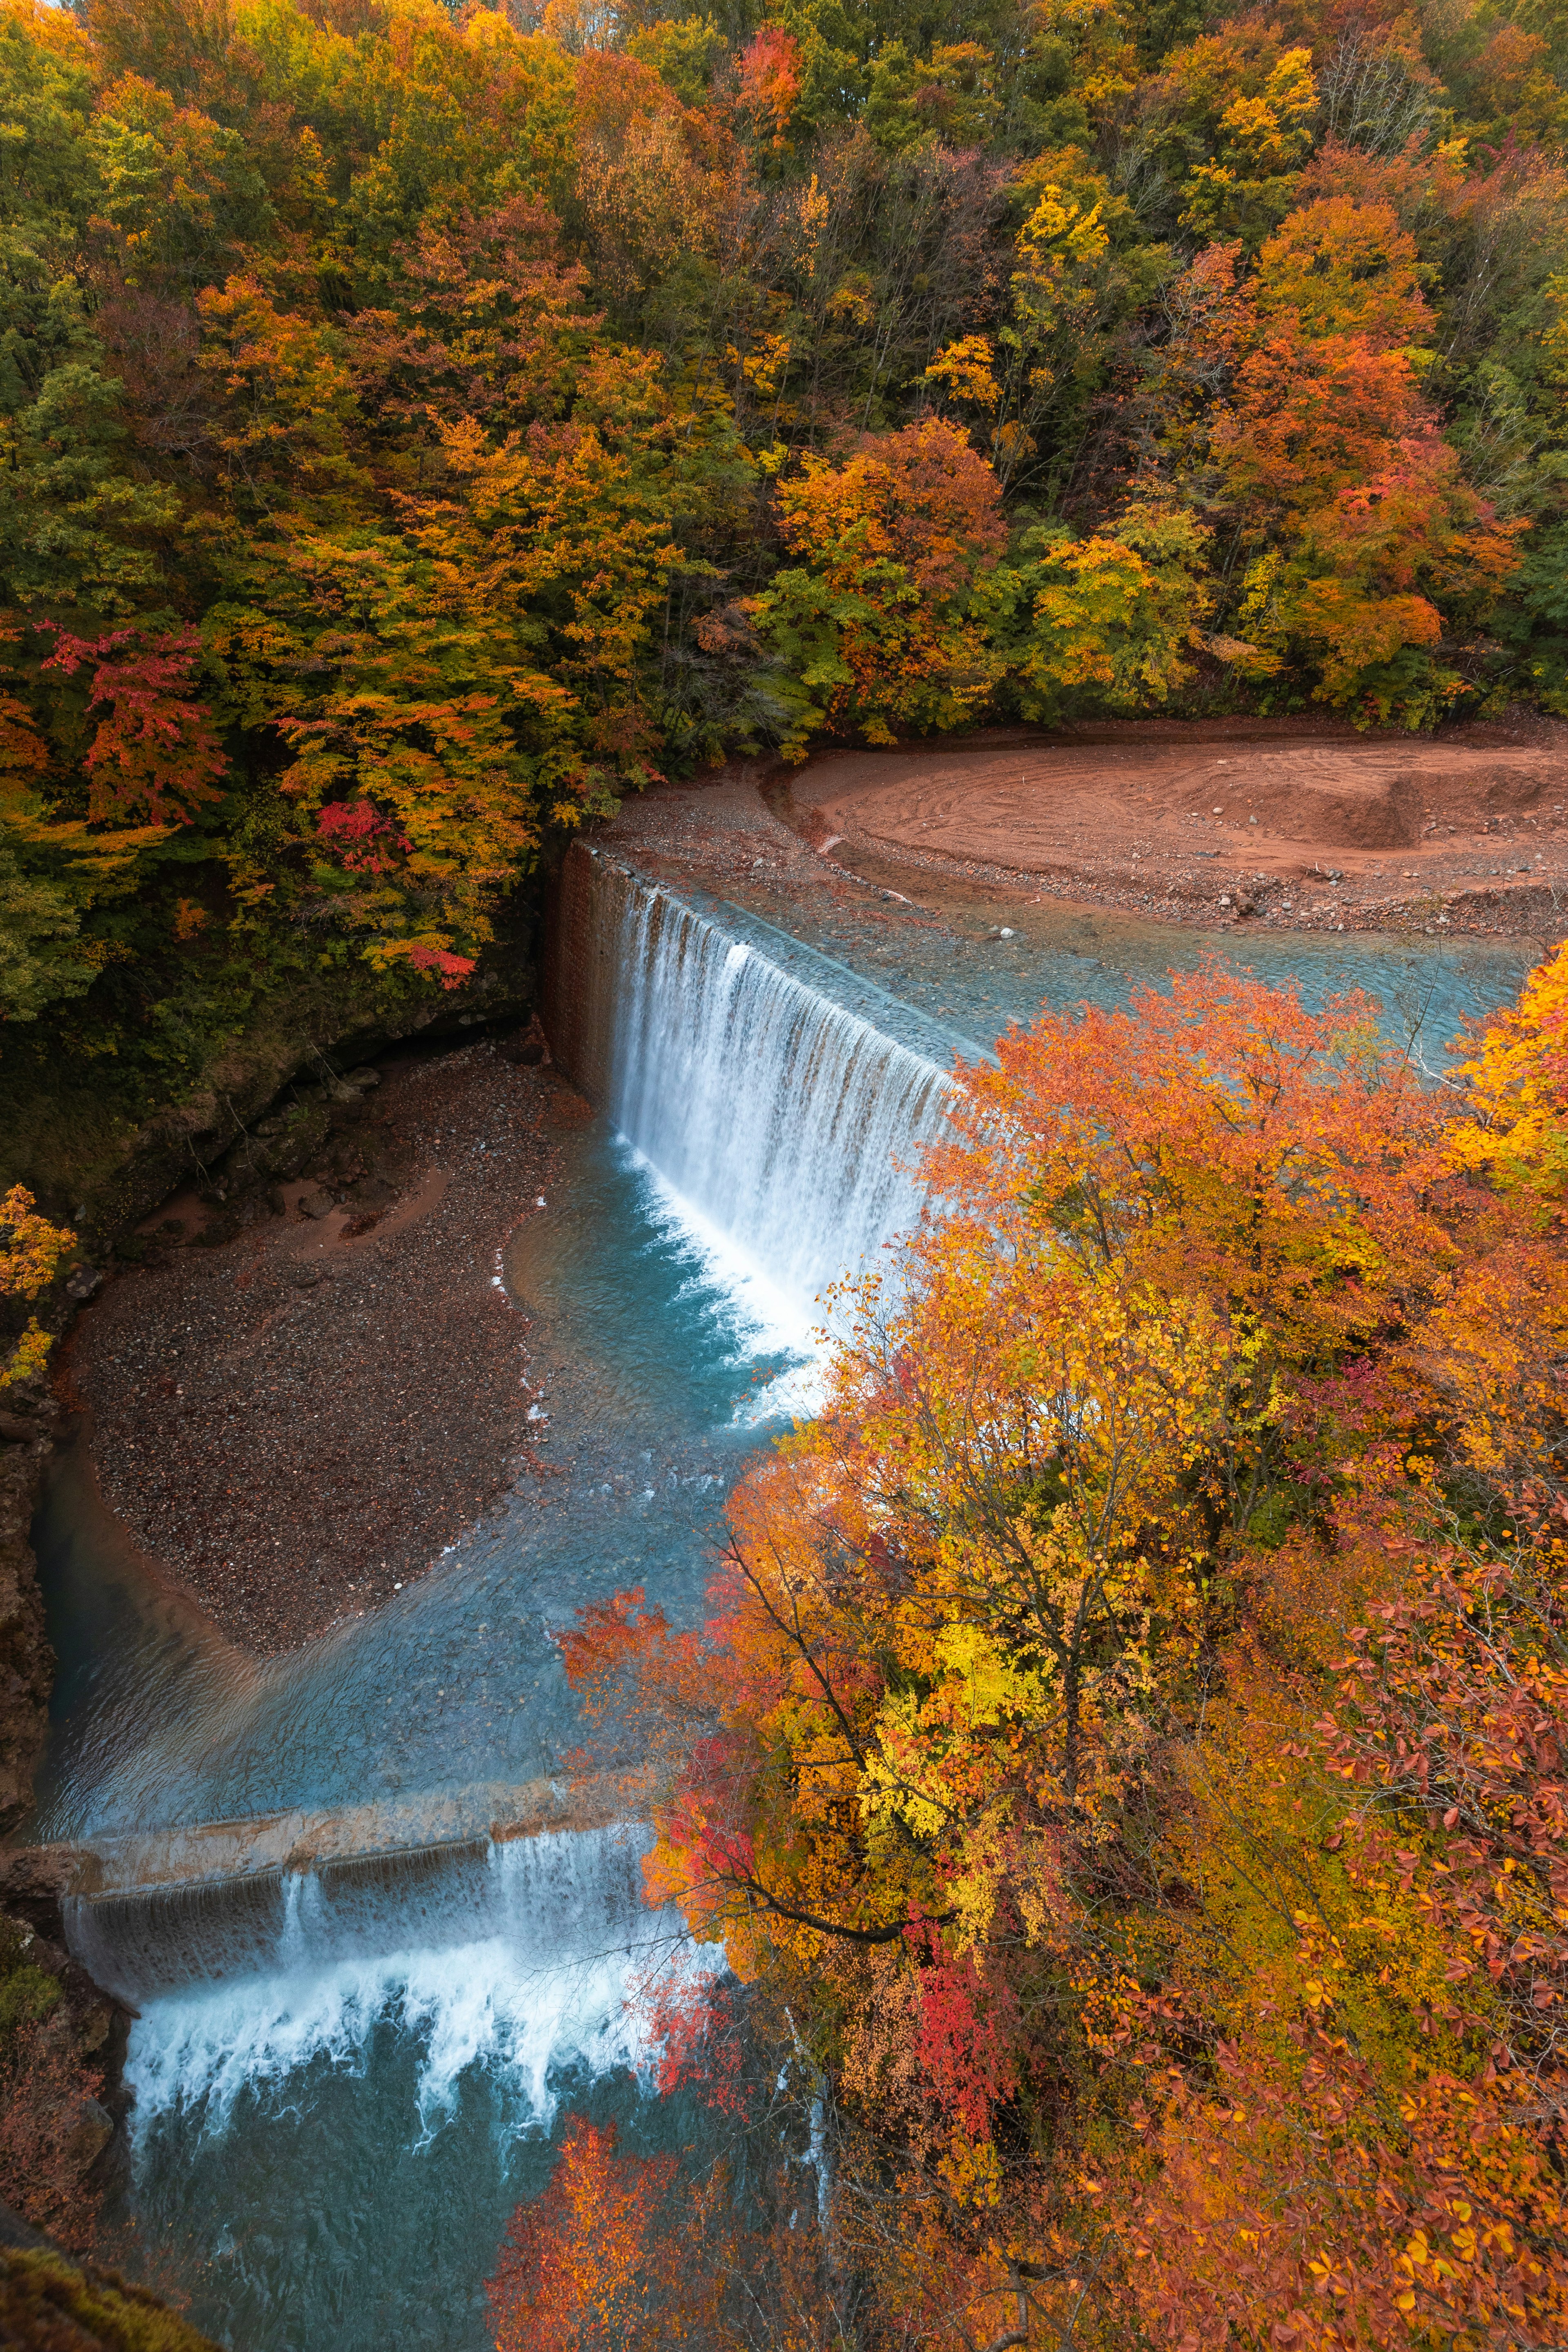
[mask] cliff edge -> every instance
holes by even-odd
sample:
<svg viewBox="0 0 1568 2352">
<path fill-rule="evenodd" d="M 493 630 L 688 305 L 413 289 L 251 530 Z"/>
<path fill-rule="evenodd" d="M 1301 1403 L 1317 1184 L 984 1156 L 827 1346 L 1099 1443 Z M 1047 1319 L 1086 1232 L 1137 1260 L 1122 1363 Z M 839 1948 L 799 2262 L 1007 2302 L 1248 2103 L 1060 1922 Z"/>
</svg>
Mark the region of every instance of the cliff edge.
<svg viewBox="0 0 1568 2352">
<path fill-rule="evenodd" d="M 44 1743 L 55 1660 L 47 1635 L 29 1532 L 51 1444 L 47 1423 L 55 1410 L 52 1400 L 20 1405 L 10 1398 L 0 1414 L 0 1833 L 13 1829 L 31 1805 L 33 1778 Z"/>
</svg>

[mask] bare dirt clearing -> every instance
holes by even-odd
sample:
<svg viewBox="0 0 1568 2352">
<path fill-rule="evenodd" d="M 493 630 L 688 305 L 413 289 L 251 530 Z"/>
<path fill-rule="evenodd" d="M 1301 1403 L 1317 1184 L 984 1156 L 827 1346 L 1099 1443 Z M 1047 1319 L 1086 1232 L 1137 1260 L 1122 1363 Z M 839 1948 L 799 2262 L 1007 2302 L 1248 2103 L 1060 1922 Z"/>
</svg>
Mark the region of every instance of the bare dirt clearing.
<svg viewBox="0 0 1568 2352">
<path fill-rule="evenodd" d="M 1257 917 L 1308 928 L 1377 928 L 1415 915 L 1447 929 L 1551 929 L 1560 904 L 1568 908 L 1568 729 L 1551 726 L 1524 738 L 1480 727 L 1449 738 L 1394 740 L 1237 723 L 1201 730 L 1153 724 L 1083 731 L 1070 739 L 990 734 L 959 744 L 821 755 L 773 799 L 821 854 L 845 863 L 858 853 L 931 868 L 1015 878 L 1019 886 L 1215 923 Z"/>
<path fill-rule="evenodd" d="M 631 798 L 597 836 L 673 883 L 688 878 L 763 913 L 903 898 L 942 919 L 981 892 L 994 921 L 999 905 L 1095 908 L 1212 931 L 1233 928 L 1556 940 L 1568 929 L 1568 725 L 1539 720 L 1519 730 L 1475 726 L 1436 738 L 1365 738 L 1342 723 L 1252 720 L 1129 722 L 1059 735 L 1013 730 L 883 751 L 826 750 L 797 770 L 759 759 Z"/>
</svg>

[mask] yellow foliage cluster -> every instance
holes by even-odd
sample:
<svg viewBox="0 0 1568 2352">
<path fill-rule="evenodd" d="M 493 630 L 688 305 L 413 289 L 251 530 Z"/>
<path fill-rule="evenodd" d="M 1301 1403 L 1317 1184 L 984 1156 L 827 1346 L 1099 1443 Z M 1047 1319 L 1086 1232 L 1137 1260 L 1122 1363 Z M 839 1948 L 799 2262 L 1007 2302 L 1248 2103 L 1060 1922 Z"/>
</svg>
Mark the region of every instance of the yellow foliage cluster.
<svg viewBox="0 0 1568 2352">
<path fill-rule="evenodd" d="M 63 1261 L 77 1245 L 76 1233 L 57 1225 L 38 1212 L 32 1193 L 17 1184 L 0 1199 L 0 1297 L 35 1301 L 55 1278 Z M 0 1366 L 0 1391 L 32 1380 L 43 1368 L 54 1341 L 34 1316 L 28 1318 L 23 1331 Z"/>
<path fill-rule="evenodd" d="M 1460 1071 L 1468 1088 L 1469 1110 L 1453 1128 L 1452 1149 L 1457 1164 L 1483 1173 L 1506 1192 L 1522 1192 L 1545 1205 L 1560 1202 L 1568 1188 L 1568 942 L 1528 977 L 1518 1002 L 1485 1026 Z"/>
</svg>

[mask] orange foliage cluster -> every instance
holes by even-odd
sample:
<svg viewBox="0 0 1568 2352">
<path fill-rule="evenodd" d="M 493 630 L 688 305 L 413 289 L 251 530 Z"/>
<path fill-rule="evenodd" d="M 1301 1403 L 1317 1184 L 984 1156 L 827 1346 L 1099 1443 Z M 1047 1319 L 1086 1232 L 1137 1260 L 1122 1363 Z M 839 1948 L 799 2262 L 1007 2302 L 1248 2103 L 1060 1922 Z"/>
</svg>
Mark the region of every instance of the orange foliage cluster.
<svg viewBox="0 0 1568 2352">
<path fill-rule="evenodd" d="M 773 2335 L 782 2352 L 812 2352 L 835 2342 L 830 2302 L 813 2275 L 815 2248 L 787 2230 L 770 2242 L 739 2221 L 721 2166 L 697 2187 L 671 2156 L 643 2159 L 617 2150 L 615 2131 L 574 2116 L 567 2119 L 551 2182 L 541 2198 L 515 2213 L 487 2289 L 498 2352 L 648 2352 L 661 2346 L 703 2347 L 703 2352 L 742 2352 L 756 2341 L 755 2321 L 765 2309 L 781 2323 Z"/>
<path fill-rule="evenodd" d="M 572 1679 L 604 1709 L 639 1708 L 649 1732 L 657 1844 L 646 1866 L 650 1900 L 677 1902 L 834 2088 L 841 2121 L 821 2263 L 862 2283 L 878 2341 L 1355 2347 L 1552 2347 L 1568 2326 L 1562 2131 L 1568 1982 L 1568 1277 L 1553 1189 L 1521 1181 L 1520 1159 L 1554 1167 L 1555 1133 L 1514 1125 L 1511 1191 L 1456 1166 L 1473 1111 L 1422 1089 L 1353 996 L 1310 1014 L 1297 998 L 1214 966 L 1115 1013 L 1043 1017 L 960 1078 L 948 1135 L 927 1154 L 933 1208 L 890 1269 L 845 1291 L 829 1403 L 742 1482 L 705 1631 L 679 1636 L 632 1595 L 584 1620 L 564 1645 Z M 1552 968 L 1481 1037 L 1471 1065 L 1518 1093 L 1551 1031 Z"/>
<path fill-rule="evenodd" d="M 693 2238 L 700 2244 L 700 2224 L 689 2239 L 664 2211 L 677 2168 L 675 2158 L 640 2159 L 616 2157 L 614 2131 L 574 2118 L 568 2124 L 557 2168 L 547 2194 L 515 2216 L 489 2290 L 498 2352 L 573 2352 L 611 2343 L 628 2352 L 686 2339 L 685 2319 L 700 2320 L 689 2266 Z"/>
<path fill-rule="evenodd" d="M 1421 396 L 1413 361 L 1434 324 L 1419 285 L 1416 245 L 1390 205 L 1334 194 L 1301 207 L 1261 247 L 1255 277 L 1225 309 L 1225 330 L 1238 358 L 1231 397 L 1215 416 L 1210 441 L 1225 502 L 1258 553 L 1240 608 L 1244 625 L 1280 649 L 1295 639 L 1316 647 L 1329 699 L 1350 699 L 1359 680 L 1441 640 L 1445 623 L 1433 597 L 1489 601 L 1512 567 L 1520 524 L 1503 525 L 1461 478 L 1457 451 L 1441 437 L 1437 415 Z M 1369 686 L 1376 716 L 1389 717 L 1394 705 Z"/>
<path fill-rule="evenodd" d="M 871 742 L 892 743 L 896 730 L 955 725 L 987 698 L 999 673 L 968 621 L 966 593 L 979 569 L 994 567 L 1006 540 L 995 476 L 962 431 L 932 419 L 893 435 L 867 436 L 841 466 L 808 456 L 799 478 L 780 485 L 780 531 L 788 549 L 806 559 L 806 568 L 784 571 L 750 609 L 814 699 L 801 713 L 790 749 L 800 752 L 811 728 L 857 729 Z"/>
</svg>

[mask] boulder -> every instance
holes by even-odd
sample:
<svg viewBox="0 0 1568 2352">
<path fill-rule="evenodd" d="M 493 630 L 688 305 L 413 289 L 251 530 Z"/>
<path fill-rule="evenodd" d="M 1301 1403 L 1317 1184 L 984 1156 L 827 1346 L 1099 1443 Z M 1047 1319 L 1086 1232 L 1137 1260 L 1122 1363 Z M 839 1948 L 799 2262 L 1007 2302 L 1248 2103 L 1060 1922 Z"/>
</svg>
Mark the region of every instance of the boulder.
<svg viewBox="0 0 1568 2352">
<path fill-rule="evenodd" d="M 68 2159 L 79 2172 L 85 2172 L 96 2160 L 113 2137 L 114 2126 L 111 2118 L 95 2097 L 84 2093 L 77 2104 L 64 2137 L 64 2147 Z"/>
</svg>

